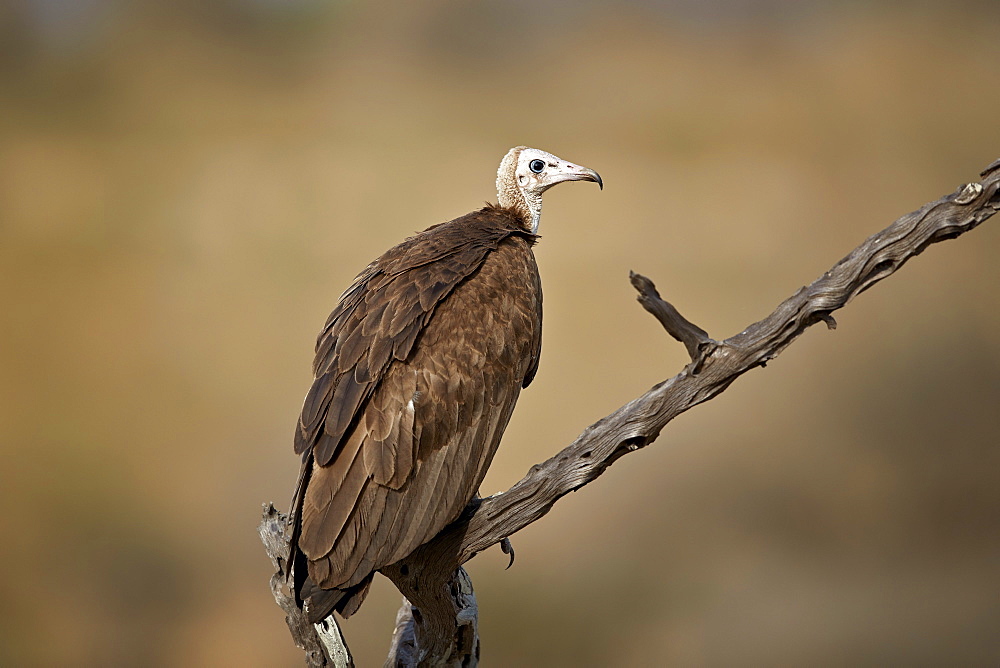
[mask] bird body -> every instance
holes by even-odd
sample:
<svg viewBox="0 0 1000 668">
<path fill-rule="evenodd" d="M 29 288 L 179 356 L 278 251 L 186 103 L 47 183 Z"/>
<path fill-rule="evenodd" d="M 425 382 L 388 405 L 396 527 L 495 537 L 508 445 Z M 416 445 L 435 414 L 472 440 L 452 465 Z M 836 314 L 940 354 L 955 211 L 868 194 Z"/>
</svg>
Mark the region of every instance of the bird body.
<svg viewBox="0 0 1000 668">
<path fill-rule="evenodd" d="M 363 601 L 374 572 L 405 557 L 455 519 L 475 494 L 492 460 L 520 392 L 534 377 L 541 349 L 541 285 L 533 254 L 542 192 L 561 180 L 601 180 L 594 171 L 572 165 L 539 150 L 517 147 L 507 154 L 498 173 L 499 205 L 491 205 L 412 236 L 370 263 L 343 295 L 317 340 L 313 385 L 305 400 L 295 437 L 295 451 L 304 458 L 292 506 L 292 552 L 294 588 L 310 619 L 317 622 L 335 610 L 348 617 Z M 536 207 L 522 193 L 538 188 Z M 530 183 L 520 177 L 519 170 L 532 175 Z"/>
</svg>

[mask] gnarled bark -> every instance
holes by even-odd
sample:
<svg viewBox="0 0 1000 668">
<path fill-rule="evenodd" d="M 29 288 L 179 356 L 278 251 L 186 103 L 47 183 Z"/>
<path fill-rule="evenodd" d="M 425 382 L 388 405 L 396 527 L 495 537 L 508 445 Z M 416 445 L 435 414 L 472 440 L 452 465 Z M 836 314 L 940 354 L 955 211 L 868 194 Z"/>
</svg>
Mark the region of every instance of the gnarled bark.
<svg viewBox="0 0 1000 668">
<path fill-rule="evenodd" d="M 293 593 L 288 589 L 287 582 L 290 533 L 287 516 L 277 511 L 270 502 L 263 505 L 263 515 L 258 531 L 275 571 L 270 580 L 270 586 L 276 602 L 286 614 L 286 622 L 296 645 L 306 652 L 306 665 L 312 668 L 331 666 L 338 668 L 353 668 L 354 664 L 350 652 L 334 618 L 330 616 L 320 624 L 312 625 L 296 603 Z"/>
</svg>

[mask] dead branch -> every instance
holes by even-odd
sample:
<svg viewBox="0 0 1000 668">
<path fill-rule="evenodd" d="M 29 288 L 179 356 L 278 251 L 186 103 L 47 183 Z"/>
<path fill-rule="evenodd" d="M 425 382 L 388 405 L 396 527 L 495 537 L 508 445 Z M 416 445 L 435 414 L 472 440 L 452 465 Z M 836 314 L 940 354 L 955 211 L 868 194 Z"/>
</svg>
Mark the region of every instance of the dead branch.
<svg viewBox="0 0 1000 668">
<path fill-rule="evenodd" d="M 331 666 L 338 668 L 353 668 L 354 663 L 347 645 L 333 616 L 329 617 L 320 624 L 310 624 L 302 610 L 297 606 L 294 596 L 288 589 L 286 582 L 288 570 L 289 542 L 290 538 L 287 517 L 275 509 L 272 503 L 265 503 L 263 509 L 263 517 L 258 529 L 262 541 L 275 569 L 270 581 L 273 596 L 286 615 L 286 622 L 296 645 L 306 652 L 306 665 L 312 668 Z"/>
<path fill-rule="evenodd" d="M 681 316 L 673 306 L 661 299 L 652 282 L 636 273 L 630 276 L 641 304 L 660 321 L 671 336 L 684 343 L 693 361 L 682 372 L 658 385 L 587 428 L 573 443 L 545 462 L 533 466 L 525 477 L 505 492 L 471 502 L 461 517 L 405 559 L 381 570 L 407 598 L 399 614 L 392 647 L 386 666 L 474 666 L 479 656 L 475 601 L 469 579 L 459 567 L 478 553 L 498 543 L 545 515 L 559 499 L 593 481 L 620 457 L 652 443 L 671 419 L 724 391 L 738 376 L 775 358 L 810 326 L 819 322 L 836 327 L 832 314 L 934 243 L 959 236 L 979 225 L 1000 210 L 1000 159 L 984 170 L 982 182 L 965 184 L 955 192 L 906 215 L 868 239 L 811 284 L 784 301 L 770 315 L 736 335 L 719 342 Z"/>
</svg>

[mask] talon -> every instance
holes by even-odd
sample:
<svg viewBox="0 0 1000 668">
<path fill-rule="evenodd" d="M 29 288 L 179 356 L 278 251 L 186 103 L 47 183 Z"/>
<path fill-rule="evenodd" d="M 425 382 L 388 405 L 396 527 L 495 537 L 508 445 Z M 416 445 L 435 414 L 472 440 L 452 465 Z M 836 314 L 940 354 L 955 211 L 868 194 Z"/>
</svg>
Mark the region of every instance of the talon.
<svg viewBox="0 0 1000 668">
<path fill-rule="evenodd" d="M 507 566 L 505 570 L 510 568 L 514 562 L 515 556 L 513 548 L 509 538 L 505 537 L 499 543 L 502 550 L 504 554 L 508 554 L 510 558 Z"/>
</svg>

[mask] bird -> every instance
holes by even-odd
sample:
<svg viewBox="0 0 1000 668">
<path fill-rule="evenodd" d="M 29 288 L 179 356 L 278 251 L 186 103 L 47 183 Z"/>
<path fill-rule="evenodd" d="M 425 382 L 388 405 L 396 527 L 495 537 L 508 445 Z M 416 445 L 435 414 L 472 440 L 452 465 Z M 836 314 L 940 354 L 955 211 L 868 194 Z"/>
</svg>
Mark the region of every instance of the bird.
<svg viewBox="0 0 1000 668">
<path fill-rule="evenodd" d="M 535 377 L 541 349 L 542 296 L 540 279 L 532 248 L 537 243 L 543 192 L 564 181 L 591 181 L 604 188 L 598 172 L 534 148 L 519 145 L 505 153 L 496 175 L 497 202 L 404 239 L 368 265 L 345 291 L 316 339 L 313 382 L 306 396 L 294 436 L 294 451 L 303 459 L 289 514 L 291 581 L 296 600 L 310 622 L 317 623 L 336 611 L 346 619 L 358 610 L 377 571 L 404 558 L 455 520 L 477 492 L 496 451 L 520 393 Z"/>
</svg>

